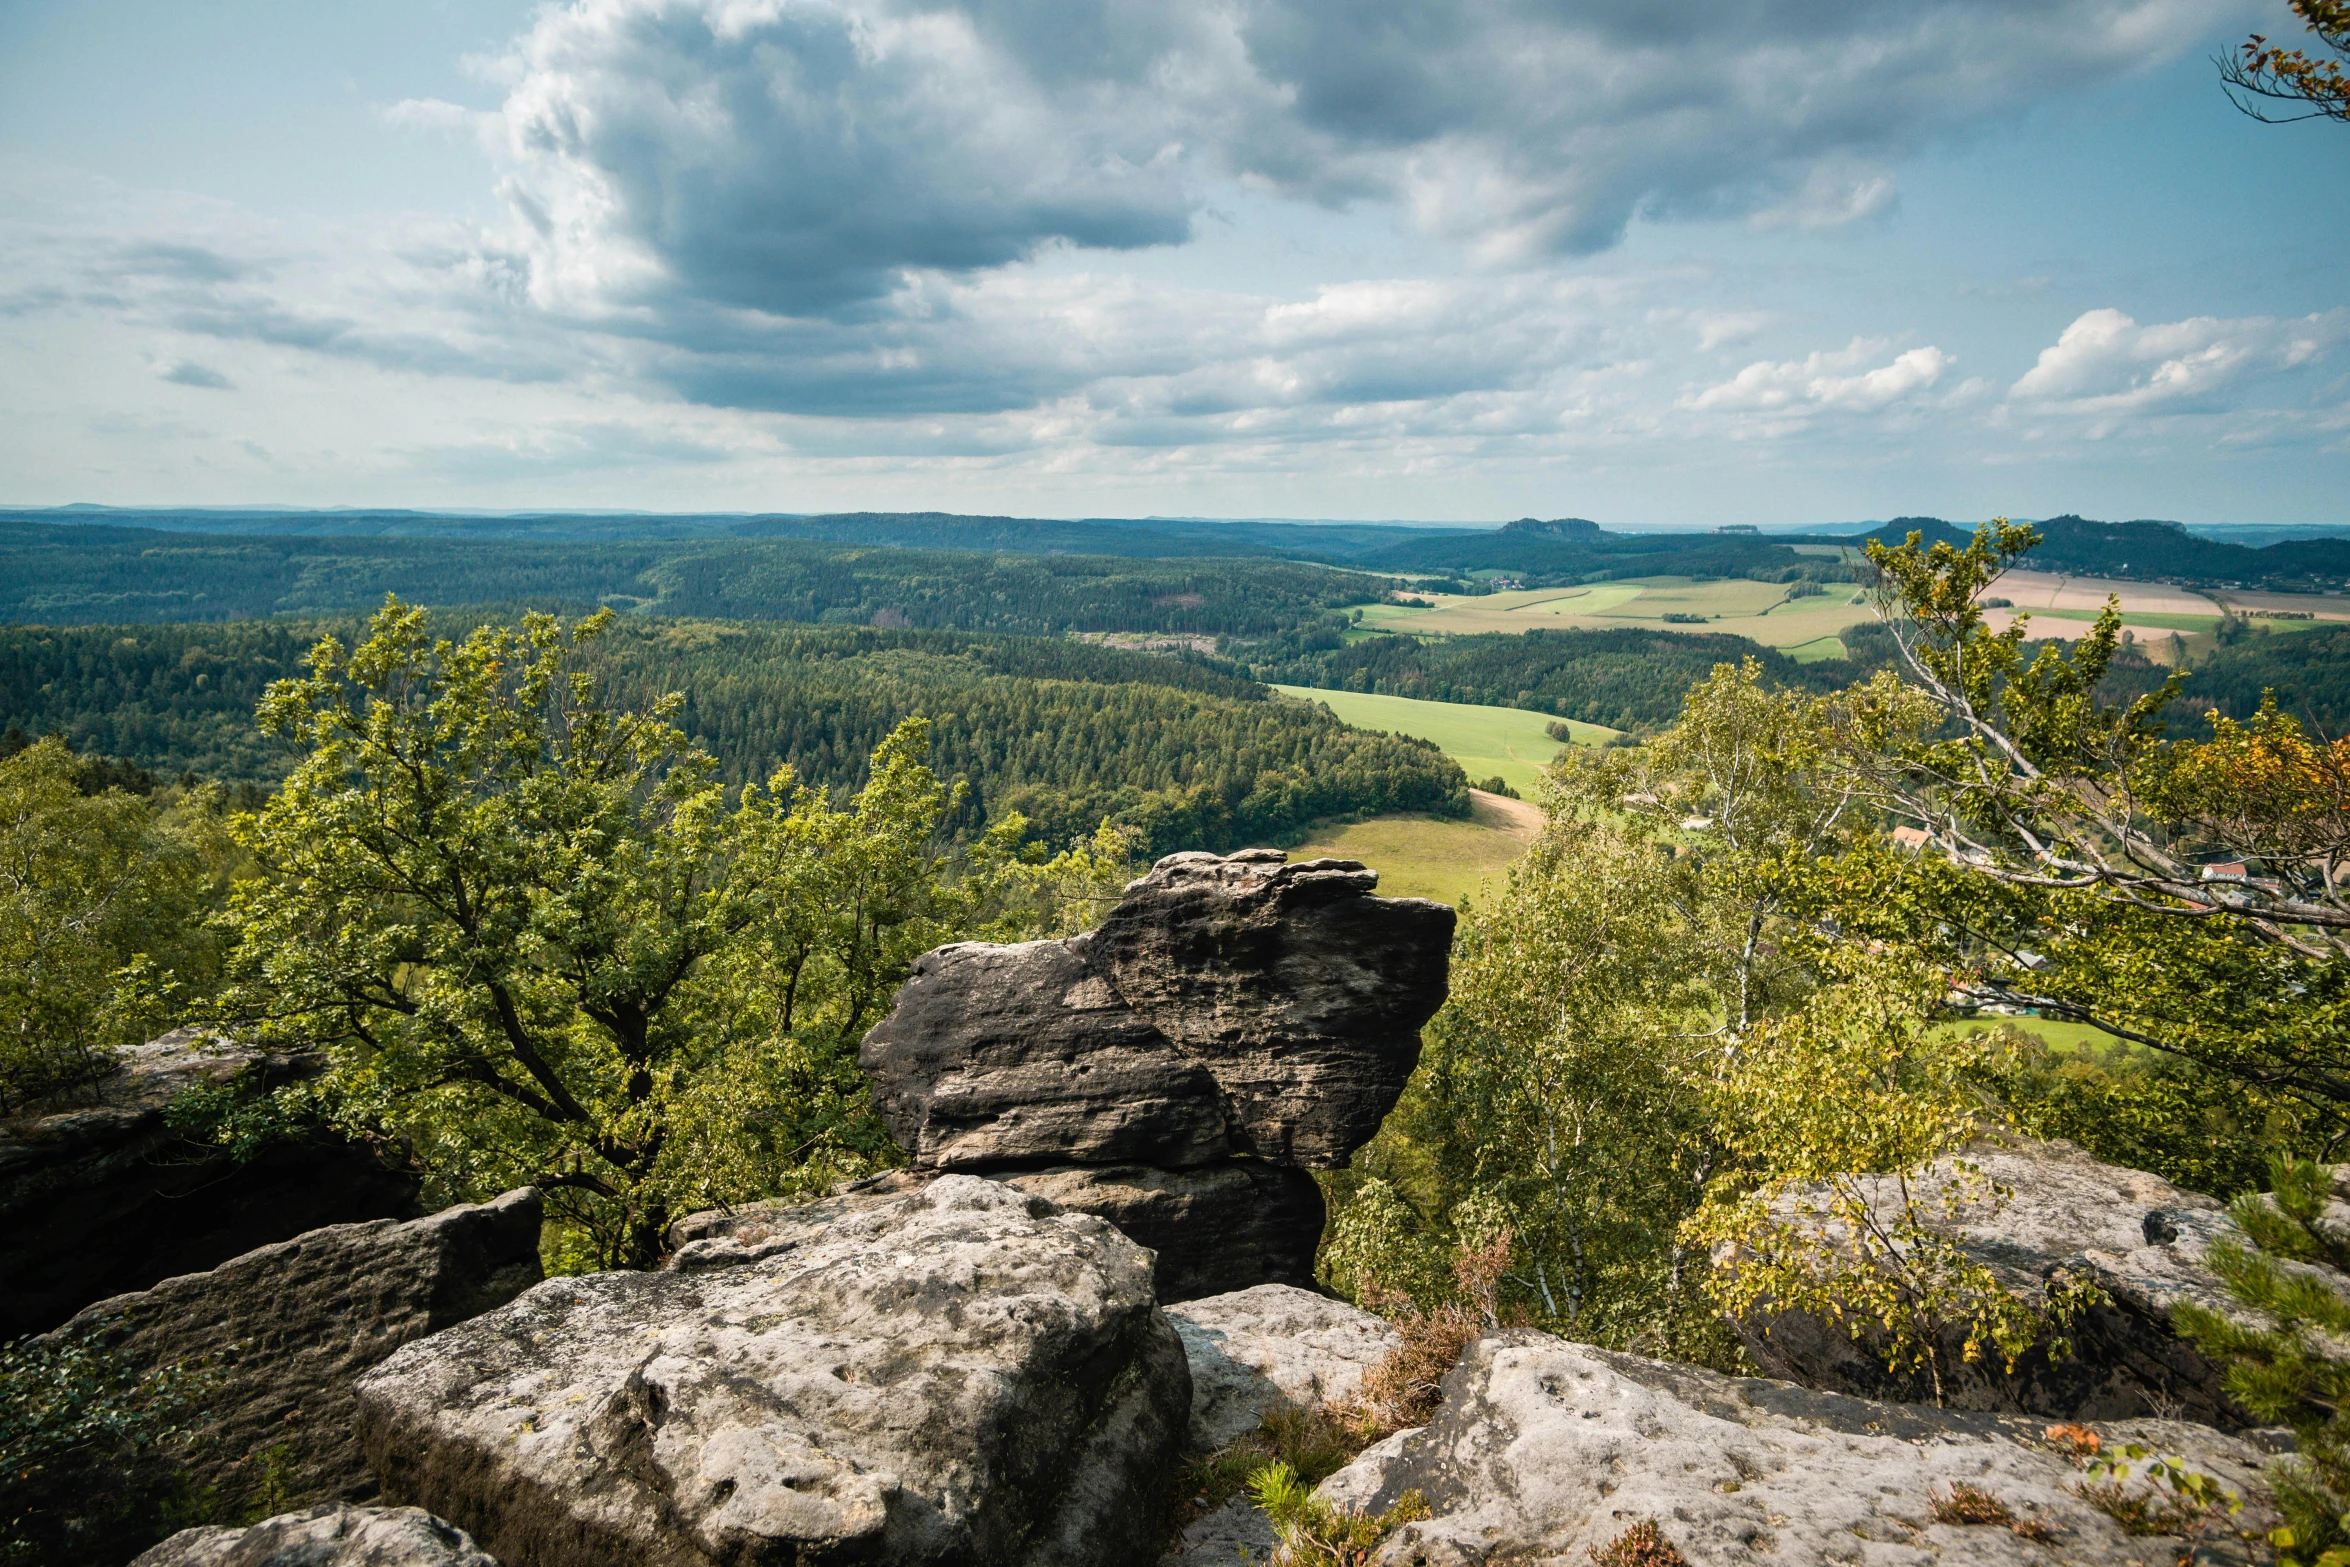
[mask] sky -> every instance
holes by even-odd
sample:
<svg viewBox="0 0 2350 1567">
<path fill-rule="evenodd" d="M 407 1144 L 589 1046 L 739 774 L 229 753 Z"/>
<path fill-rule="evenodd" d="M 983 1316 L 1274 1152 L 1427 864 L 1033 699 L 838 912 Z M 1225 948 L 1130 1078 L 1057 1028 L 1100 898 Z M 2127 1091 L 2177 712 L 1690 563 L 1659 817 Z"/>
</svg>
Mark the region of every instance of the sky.
<svg viewBox="0 0 2350 1567">
<path fill-rule="evenodd" d="M 2245 523 L 2350 523 L 2349 126 L 2256 124 L 2222 95 L 2211 60 L 2250 32 L 2297 33 L 2281 0 L 1747 0 L 1697 8 L 1626 0 L 588 0 L 534 6 L 502 0 L 0 0 L 0 502 L 1320 517 L 1452 521 L 1571 515 L 1637 527 L 2062 513 Z"/>
</svg>

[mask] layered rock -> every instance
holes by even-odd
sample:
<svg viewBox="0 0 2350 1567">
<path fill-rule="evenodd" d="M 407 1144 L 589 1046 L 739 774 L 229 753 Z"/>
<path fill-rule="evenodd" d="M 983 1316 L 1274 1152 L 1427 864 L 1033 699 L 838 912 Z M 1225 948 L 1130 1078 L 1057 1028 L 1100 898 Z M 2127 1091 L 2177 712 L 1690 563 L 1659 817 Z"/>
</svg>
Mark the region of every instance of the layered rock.
<svg viewBox="0 0 2350 1567">
<path fill-rule="evenodd" d="M 1454 913 L 1439 903 L 1374 897 L 1377 874 L 1350 860 L 1288 864 L 1279 851 L 1169 855 L 1133 885 L 1097 931 L 1067 940 L 1002 947 L 963 943 L 921 957 L 889 1017 L 869 1033 L 861 1055 L 878 1109 L 918 1170 L 969 1170 L 1014 1179 L 1064 1205 L 1104 1215 L 1161 1254 L 1161 1298 L 1173 1301 L 1269 1281 L 1308 1283 L 1324 1210 L 1306 1170 L 1337 1167 L 1376 1131 L 1418 1059 L 1418 1029 L 1444 1000 Z"/>
<path fill-rule="evenodd" d="M 1085 1567 L 1146 1558 L 1157 1490 L 1179 1447 L 1191 1396 L 1181 1343 L 1153 1300 L 1149 1255 L 1106 1223 L 993 1182 L 950 1173 L 910 1190 L 859 1193 L 766 1215 L 760 1226 L 689 1235 L 665 1272 L 551 1279 L 502 1309 L 401 1350 L 361 1382 L 358 1431 L 389 1499 L 423 1505 L 465 1528 L 508 1567 L 704 1567 L 716 1563 L 841 1561 Z"/>
<path fill-rule="evenodd" d="M 1695 1567 L 1737 1562 L 2037 1564 L 2057 1560 L 2097 1567 L 2133 1567 L 2185 1557 L 2186 1541 L 2134 1536 L 2081 1493 L 2086 1478 L 2071 1455 L 2047 1443 L 2042 1420 L 1877 1403 L 1618 1354 L 1529 1332 L 1507 1332 L 1472 1344 L 1446 1381 L 1444 1403 L 1430 1423 L 1379 1443 L 1319 1488 L 1326 1501 L 1380 1512 L 1417 1490 L 1434 1516 L 1399 1528 L 1374 1559 L 1388 1567 L 1458 1567 L 1498 1561 L 1585 1562 L 1646 1519 Z M 2260 1472 L 2267 1455 L 2234 1437 L 2188 1423 L 2152 1421 L 2099 1426 L 2106 1444 L 2142 1443 L 2216 1477 L 2244 1500 L 2237 1517 L 2208 1519 L 2194 1559 L 2204 1562 L 2266 1559 L 2249 1544 L 2277 1522 Z M 2010 1515 L 2012 1523 L 1937 1522 L 1937 1501 L 1972 1486 Z"/>
<path fill-rule="evenodd" d="M 274 1144 L 241 1163 L 222 1150 L 193 1146 L 166 1124 L 165 1107 L 185 1092 L 250 1072 L 267 1084 L 294 1080 L 316 1062 L 262 1053 L 183 1029 L 122 1053 L 122 1069 L 80 1102 L 0 1124 L 0 1315 L 0 1341 L 53 1328 L 93 1301 L 213 1266 L 254 1248 L 330 1224 L 414 1214 L 416 1178 L 368 1148 L 323 1135 L 308 1142 Z"/>
<path fill-rule="evenodd" d="M 1183 1343 L 1192 1378 L 1191 1444 L 1202 1452 L 1218 1450 L 1259 1427 L 1267 1414 L 1282 1406 L 1346 1405 L 1356 1398 L 1365 1375 L 1402 1345 L 1401 1337 L 1391 1322 L 1341 1301 L 1285 1285 L 1267 1284 L 1185 1303 L 1168 1314 Z"/>
<path fill-rule="evenodd" d="M 283 1514 L 245 1528 L 210 1526 L 181 1531 L 137 1557 L 130 1567 L 500 1567 L 464 1533 L 420 1509 L 324 1504 L 305 1511 Z"/>
<path fill-rule="evenodd" d="M 408 1223 L 385 1220 L 327 1227 L 247 1253 L 208 1271 L 165 1280 L 151 1289 L 102 1301 L 75 1316 L 58 1334 L 89 1337 L 136 1372 L 178 1364 L 202 1366 L 210 1380 L 200 1400 L 204 1421 L 188 1451 L 189 1481 L 232 1510 L 261 1491 L 296 1503 L 366 1497 L 375 1489 L 352 1428 L 356 1380 L 401 1347 L 509 1301 L 541 1278 L 538 1245 L 542 1209 L 537 1192 L 525 1188 L 486 1204 L 460 1206 Z"/>
<path fill-rule="evenodd" d="M 1947 1401 L 1956 1408 L 2007 1409 L 2064 1419 L 2116 1419 L 2164 1414 L 2234 1430 L 2251 1423 L 2224 1390 L 2221 1373 L 2171 1330 L 2171 1311 L 2181 1301 L 2223 1308 L 2226 1290 L 2204 1260 L 2212 1241 L 2235 1230 L 2220 1204 L 2147 1173 L 2101 1163 L 2066 1143 L 2017 1142 L 1971 1150 L 1966 1159 L 2009 1195 L 1945 1205 L 1954 1173 L 1944 1164 L 1910 1175 L 1924 1222 L 1955 1239 L 2009 1289 L 2036 1298 L 2050 1278 L 2062 1273 L 2095 1282 L 2109 1298 L 2065 1328 L 2072 1352 L 2058 1359 L 2041 1345 L 2021 1358 L 2011 1376 L 1995 1363 L 1965 1364 L 1962 1333 L 1942 1345 Z M 1803 1313 L 1761 1314 L 1737 1326 L 1756 1363 L 1768 1375 L 1857 1396 L 1912 1401 L 1932 1398 L 1923 1373 L 1896 1373 L 1840 1325 Z M 1894 1177 L 1862 1177 L 1863 1194 L 1888 1218 L 1901 1201 Z M 1819 1195 L 1797 1191 L 1789 1203 Z"/>
</svg>

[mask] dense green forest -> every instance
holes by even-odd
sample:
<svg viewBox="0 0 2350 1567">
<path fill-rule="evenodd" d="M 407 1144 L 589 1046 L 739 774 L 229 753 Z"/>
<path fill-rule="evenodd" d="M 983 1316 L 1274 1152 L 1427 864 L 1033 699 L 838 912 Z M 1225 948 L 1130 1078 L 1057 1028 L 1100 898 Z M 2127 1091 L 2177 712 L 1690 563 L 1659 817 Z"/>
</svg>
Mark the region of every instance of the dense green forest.
<svg viewBox="0 0 2350 1567">
<path fill-rule="evenodd" d="M 506 598 L 595 603 L 659 614 L 1053 635 L 1072 630 L 1261 635 L 1334 606 L 1377 601 L 1390 586 L 1384 578 L 1274 559 L 1147 560 L 1098 556 L 981 554 L 874 548 L 805 540 L 694 540 L 599 542 L 219 535 L 0 521 L 0 620 L 54 624 L 207 621 L 368 609 L 390 592 L 417 603 L 478 601 L 489 582 Z"/>
<path fill-rule="evenodd" d="M 1083 642 L 847 627 L 791 627 L 622 618 L 589 659 L 619 703 L 640 705 L 669 690 L 685 694 L 679 725 L 717 758 L 729 784 L 757 781 L 788 763 L 803 780 L 838 789 L 861 786 L 867 757 L 902 719 L 933 718 L 932 766 L 972 787 L 952 825 L 967 830 L 1017 809 L 1051 842 L 1089 831 L 1105 817 L 1142 828 L 1157 852 L 1267 840 L 1317 818 L 1396 810 L 1466 813 L 1465 782 L 1457 765 L 1420 741 L 1363 733 L 1201 661 L 1121 651 Z M 351 637 L 355 621 L 244 621 L 215 626 L 0 627 L 0 722 L 163 773 L 275 782 L 292 754 L 257 730 L 252 713 L 268 683 L 299 672 L 306 649 L 324 632 Z M 457 630 L 488 613 L 458 610 L 439 617 Z"/>
</svg>

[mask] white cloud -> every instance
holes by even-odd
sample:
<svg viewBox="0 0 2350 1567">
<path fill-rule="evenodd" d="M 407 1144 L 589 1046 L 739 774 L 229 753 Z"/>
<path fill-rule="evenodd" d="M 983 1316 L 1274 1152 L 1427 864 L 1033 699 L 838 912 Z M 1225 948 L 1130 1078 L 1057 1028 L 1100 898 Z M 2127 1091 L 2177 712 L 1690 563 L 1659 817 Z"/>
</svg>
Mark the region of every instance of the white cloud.
<svg viewBox="0 0 2350 1567">
<path fill-rule="evenodd" d="M 1856 338 L 1840 351 L 1816 351 L 1802 360 L 1754 362 L 1733 377 L 1683 398 L 1682 406 L 1690 410 L 1742 413 L 1880 412 L 1933 386 L 1955 360 L 1935 345 L 1910 349 L 1871 370 L 1859 368 L 1890 346 L 1885 339 Z"/>
<path fill-rule="evenodd" d="M 2237 392 L 2263 376 L 2296 368 L 2322 358 L 2350 332 L 2350 311 L 2337 310 L 2298 319 L 2197 317 L 2175 322 L 2143 325 L 2119 310 L 2104 307 L 2080 315 L 2008 391 L 2013 402 L 2084 415 L 2211 412 L 2235 406 Z"/>
</svg>

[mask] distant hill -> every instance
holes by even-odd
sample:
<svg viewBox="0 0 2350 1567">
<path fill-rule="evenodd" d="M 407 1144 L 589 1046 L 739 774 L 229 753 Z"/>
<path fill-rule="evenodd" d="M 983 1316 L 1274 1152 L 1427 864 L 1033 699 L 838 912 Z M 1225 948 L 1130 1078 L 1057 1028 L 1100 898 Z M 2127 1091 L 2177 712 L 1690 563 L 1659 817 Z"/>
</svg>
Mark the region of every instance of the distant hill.
<svg viewBox="0 0 2350 1567">
<path fill-rule="evenodd" d="M 2034 569 L 2139 580 L 2162 580 L 2202 586 L 2230 585 L 2282 589 L 2334 588 L 2350 580 L 2350 539 L 2329 537 L 2290 538 L 2259 546 L 2201 537 L 2175 522 L 2148 520 L 2102 522 L 2068 514 L 2034 522 L 2044 541 L 2027 562 Z M 1853 538 L 1878 538 L 1897 543 L 1914 529 L 1929 543 L 1944 539 L 1963 546 L 1972 536 L 1972 530 L 1932 518 L 1898 518 Z"/>
</svg>

